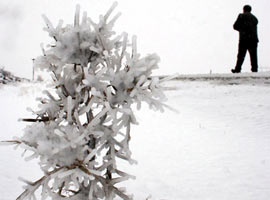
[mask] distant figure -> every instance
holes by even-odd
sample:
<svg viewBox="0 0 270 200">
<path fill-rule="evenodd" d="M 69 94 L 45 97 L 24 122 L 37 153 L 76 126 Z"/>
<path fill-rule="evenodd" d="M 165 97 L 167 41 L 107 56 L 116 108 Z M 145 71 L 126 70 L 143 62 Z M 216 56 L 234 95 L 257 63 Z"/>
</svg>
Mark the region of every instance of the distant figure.
<svg viewBox="0 0 270 200">
<path fill-rule="evenodd" d="M 258 41 L 257 28 L 258 21 L 257 18 L 251 13 L 252 7 L 246 4 L 243 8 L 243 13 L 239 15 L 236 21 L 233 26 L 235 30 L 239 31 L 239 45 L 238 49 L 237 62 L 235 67 L 236 68 L 231 70 L 233 74 L 234 73 L 240 73 L 241 71 L 241 67 L 244 61 L 247 50 L 248 51 L 250 55 L 251 65 L 251 71 L 253 72 L 257 72 L 258 70 L 257 55 L 257 48 L 259 40 Z"/>
</svg>

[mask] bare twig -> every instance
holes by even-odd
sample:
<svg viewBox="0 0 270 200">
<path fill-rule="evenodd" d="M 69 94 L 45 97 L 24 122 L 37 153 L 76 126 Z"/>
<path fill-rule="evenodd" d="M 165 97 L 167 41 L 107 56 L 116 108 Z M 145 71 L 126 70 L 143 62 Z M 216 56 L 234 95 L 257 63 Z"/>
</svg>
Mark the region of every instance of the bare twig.
<svg viewBox="0 0 270 200">
<path fill-rule="evenodd" d="M 49 117 L 44 117 L 40 119 L 25 118 L 21 119 L 21 121 L 28 122 L 45 122 L 50 121 Z"/>
<path fill-rule="evenodd" d="M 15 145 L 20 144 L 23 142 L 16 140 L 8 140 L 6 141 L 0 141 L 0 146 L 1 144 L 4 145 Z"/>
</svg>

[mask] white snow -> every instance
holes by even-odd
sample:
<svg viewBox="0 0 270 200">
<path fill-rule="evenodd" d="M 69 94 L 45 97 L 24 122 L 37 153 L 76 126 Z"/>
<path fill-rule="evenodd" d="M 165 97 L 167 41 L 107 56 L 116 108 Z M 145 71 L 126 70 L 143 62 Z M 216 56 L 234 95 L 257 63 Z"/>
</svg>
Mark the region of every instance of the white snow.
<svg viewBox="0 0 270 200">
<path fill-rule="evenodd" d="M 167 109 L 164 113 L 150 111 L 147 106 L 143 105 L 141 110 L 136 112 L 137 120 L 140 125 L 131 127 L 131 149 L 133 153 L 133 158 L 138 161 L 138 165 L 129 166 L 126 162 L 120 164 L 122 169 L 137 177 L 136 180 L 129 180 L 123 184 L 129 193 L 134 193 L 134 200 L 143 200 L 152 194 L 152 199 L 159 200 L 240 200 L 268 200 L 270 195 L 270 114 L 270 99 L 269 74 L 256 74 L 257 79 L 251 78 L 250 74 L 232 75 L 219 75 L 209 80 L 208 76 L 196 76 L 190 77 L 186 76 L 186 80 L 172 81 L 166 84 L 171 89 L 166 92 L 168 99 L 167 104 L 178 110 L 178 114 Z M 22 129 L 28 124 L 24 122 L 18 122 L 19 118 L 30 117 L 31 113 L 27 112 L 26 107 L 35 108 L 37 104 L 36 97 L 41 95 L 44 85 L 37 83 L 19 83 L 21 84 L 0 86 L 0 103 L 1 107 L 0 118 L 1 133 L 0 140 L 10 140 L 14 136 L 22 136 Z M 35 180 L 42 176 L 36 161 L 25 162 L 21 156 L 21 148 L 15 151 L 12 146 L 0 146 L 0 200 L 14 200 L 23 191 L 22 187 L 23 183 L 17 180 L 19 176 L 29 180 Z M 226 80 L 221 77 L 229 77 L 230 81 Z"/>
</svg>

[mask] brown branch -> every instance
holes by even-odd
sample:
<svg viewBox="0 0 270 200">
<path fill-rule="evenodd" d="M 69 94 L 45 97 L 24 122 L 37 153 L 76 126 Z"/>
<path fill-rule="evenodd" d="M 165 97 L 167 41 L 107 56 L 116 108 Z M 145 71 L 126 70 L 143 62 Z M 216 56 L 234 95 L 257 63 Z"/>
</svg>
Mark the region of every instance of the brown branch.
<svg viewBox="0 0 270 200">
<path fill-rule="evenodd" d="M 6 144 L 11 145 L 20 144 L 23 142 L 16 140 L 9 140 L 5 141 L 0 141 L 0 145 L 3 144 L 3 145 Z"/>
</svg>

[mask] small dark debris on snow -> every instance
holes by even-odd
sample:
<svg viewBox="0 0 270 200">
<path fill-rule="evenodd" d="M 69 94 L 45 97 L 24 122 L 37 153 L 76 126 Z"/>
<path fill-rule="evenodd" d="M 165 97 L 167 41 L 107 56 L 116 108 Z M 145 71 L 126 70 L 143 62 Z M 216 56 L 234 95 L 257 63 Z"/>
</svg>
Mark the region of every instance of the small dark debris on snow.
<svg viewBox="0 0 270 200">
<path fill-rule="evenodd" d="M 6 84 L 18 82 L 27 81 L 27 79 L 18 77 L 13 75 L 11 72 L 4 70 L 4 68 L 0 68 L 0 84 Z"/>
</svg>

